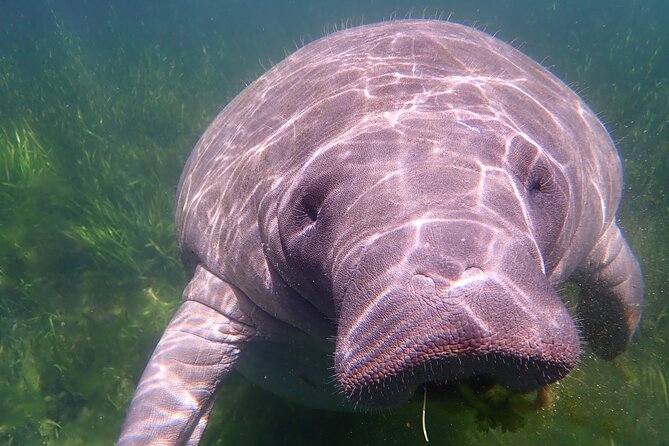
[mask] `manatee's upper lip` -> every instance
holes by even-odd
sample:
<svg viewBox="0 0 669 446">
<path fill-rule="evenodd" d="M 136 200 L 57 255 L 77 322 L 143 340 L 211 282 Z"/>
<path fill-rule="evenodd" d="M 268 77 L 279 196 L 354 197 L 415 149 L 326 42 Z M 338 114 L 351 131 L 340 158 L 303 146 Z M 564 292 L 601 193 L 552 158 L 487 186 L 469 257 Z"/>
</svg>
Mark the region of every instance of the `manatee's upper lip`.
<svg viewBox="0 0 669 446">
<path fill-rule="evenodd" d="M 406 289 L 388 291 L 356 318 L 344 318 L 345 322 L 339 329 L 335 359 L 335 369 L 339 385 L 345 395 L 354 400 L 373 405 L 399 402 L 409 397 L 419 385 L 428 382 L 440 382 L 479 376 L 489 376 L 495 381 L 513 390 L 528 390 L 557 381 L 565 376 L 575 367 L 580 355 L 580 346 L 576 329 L 564 305 L 560 301 L 536 314 L 518 304 L 494 281 L 482 280 L 480 272 L 474 269 L 471 275 L 460 279 L 451 288 L 460 298 L 438 300 L 427 305 L 423 298 Z M 497 307 L 492 302 L 493 298 L 498 298 Z"/>
<path fill-rule="evenodd" d="M 406 347 L 405 353 L 396 357 L 385 355 L 373 358 L 337 361 L 341 356 L 337 356 L 336 363 L 337 378 L 340 388 L 349 399 L 368 405 L 381 405 L 398 403 L 409 398 L 420 385 L 427 383 L 441 383 L 481 376 L 489 377 L 495 382 L 516 391 L 527 391 L 563 379 L 576 365 L 580 351 L 577 343 L 560 352 L 535 352 L 497 348 L 491 346 L 468 348 L 467 343 L 455 345 L 438 338 L 426 339 Z"/>
</svg>

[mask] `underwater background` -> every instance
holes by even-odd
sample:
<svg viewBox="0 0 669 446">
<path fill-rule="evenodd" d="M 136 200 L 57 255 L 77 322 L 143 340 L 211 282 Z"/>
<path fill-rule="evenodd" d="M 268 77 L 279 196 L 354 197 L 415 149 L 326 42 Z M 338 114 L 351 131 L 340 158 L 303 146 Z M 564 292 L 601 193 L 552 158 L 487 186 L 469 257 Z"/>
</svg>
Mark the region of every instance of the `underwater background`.
<svg viewBox="0 0 669 446">
<path fill-rule="evenodd" d="M 186 157 L 210 121 L 243 88 L 297 47 L 336 29 L 392 18 L 438 17 L 484 29 L 519 47 L 578 91 L 603 120 L 617 142 L 624 165 L 625 187 L 618 218 L 644 269 L 647 291 L 644 315 L 628 352 L 610 363 L 594 357 L 586 346 L 579 369 L 551 388 L 553 404 L 541 410 L 533 409 L 534 395 L 511 395 L 501 390 L 479 395 L 463 387 L 456 398 L 427 400 L 427 426 L 430 443 L 444 445 L 656 445 L 669 444 L 669 76 L 669 1 L 590 1 L 365 1 L 117 0 L 0 0 L 0 445 L 109 445 L 114 443 L 136 383 L 167 321 L 178 305 L 185 280 L 176 249 L 173 222 L 175 188 Z M 235 374 L 220 391 L 202 444 L 381 445 L 423 445 L 420 397 L 399 407 L 367 413 L 330 412 L 303 407 L 265 392 Z M 569 300 L 570 288 L 561 291 Z"/>
</svg>

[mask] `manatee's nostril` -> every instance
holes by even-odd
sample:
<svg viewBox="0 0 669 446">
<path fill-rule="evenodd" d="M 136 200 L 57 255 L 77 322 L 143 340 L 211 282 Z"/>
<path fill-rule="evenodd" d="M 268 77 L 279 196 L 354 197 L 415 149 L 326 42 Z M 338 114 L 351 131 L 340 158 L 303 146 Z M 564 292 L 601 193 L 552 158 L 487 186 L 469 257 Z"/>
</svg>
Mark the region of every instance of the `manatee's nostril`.
<svg viewBox="0 0 669 446">
<path fill-rule="evenodd" d="M 423 297 L 429 297 L 433 296 L 436 292 L 436 286 L 434 280 L 430 277 L 423 274 L 414 274 L 410 281 L 410 285 L 412 292 L 416 295 Z"/>
<path fill-rule="evenodd" d="M 475 266 L 471 266 L 467 268 L 466 268 L 461 275 L 461 279 L 470 279 L 484 275 L 484 271 L 480 268 Z"/>
</svg>

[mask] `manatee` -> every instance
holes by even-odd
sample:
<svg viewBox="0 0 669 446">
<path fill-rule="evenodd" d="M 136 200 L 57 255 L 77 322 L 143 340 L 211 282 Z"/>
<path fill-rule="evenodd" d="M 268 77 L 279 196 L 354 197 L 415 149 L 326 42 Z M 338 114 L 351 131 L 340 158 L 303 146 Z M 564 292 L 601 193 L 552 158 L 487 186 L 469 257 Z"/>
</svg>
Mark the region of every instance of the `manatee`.
<svg viewBox="0 0 669 446">
<path fill-rule="evenodd" d="M 544 68 L 502 41 L 467 26 L 433 20 L 407 20 L 368 25 L 340 31 L 308 44 L 265 73 L 230 102 L 205 131 L 186 163 L 177 192 L 176 227 L 181 256 L 189 279 L 181 305 L 164 332 L 142 376 L 128 412 L 118 444 L 198 444 L 219 386 L 234 368 L 270 389 L 322 407 L 381 406 L 403 402 L 422 386 L 484 377 L 512 390 L 527 391 L 562 379 L 578 364 L 582 338 L 601 358 L 612 359 L 626 349 L 639 321 L 643 297 L 641 268 L 614 220 L 622 189 L 621 163 L 609 133 L 583 100 Z M 574 320 L 555 289 L 567 279 L 580 285 Z"/>
</svg>

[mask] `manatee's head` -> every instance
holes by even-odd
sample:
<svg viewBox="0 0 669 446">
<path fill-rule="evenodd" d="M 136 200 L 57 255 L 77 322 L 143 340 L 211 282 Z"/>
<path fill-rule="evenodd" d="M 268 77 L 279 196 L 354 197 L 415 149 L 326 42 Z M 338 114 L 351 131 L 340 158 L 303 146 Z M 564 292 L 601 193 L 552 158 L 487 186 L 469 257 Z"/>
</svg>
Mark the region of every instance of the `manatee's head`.
<svg viewBox="0 0 669 446">
<path fill-rule="evenodd" d="M 515 164 L 516 173 L 506 173 L 503 167 L 484 166 L 473 158 L 437 150 L 420 141 L 402 151 L 391 135 L 374 135 L 374 139 L 343 143 L 313 157 L 283 192 L 277 207 L 278 239 L 272 249 L 282 252 L 279 268 L 287 283 L 310 301 L 325 295 L 333 301 L 337 327 L 335 370 L 340 389 L 349 397 L 365 404 L 390 404 L 409 398 L 419 385 L 485 376 L 515 391 L 529 390 L 561 379 L 574 368 L 580 355 L 579 340 L 573 319 L 547 279 L 540 244 L 550 243 L 559 226 L 529 230 L 545 211 L 559 220 L 566 206 L 553 173 L 539 162 Z"/>
</svg>

